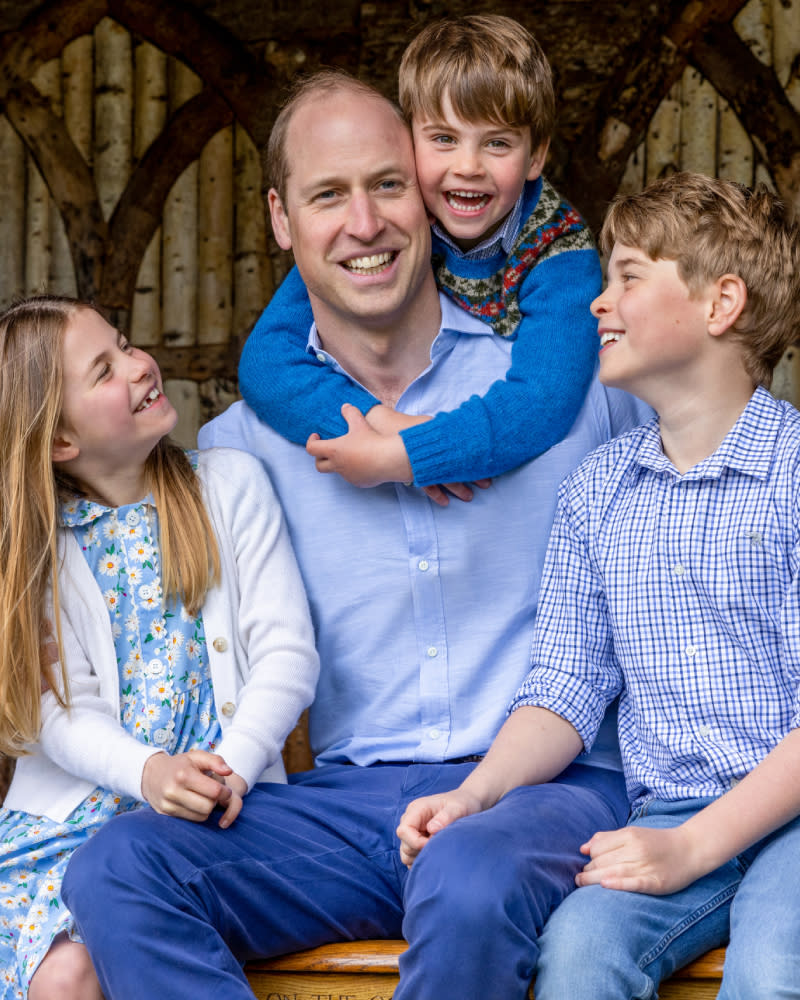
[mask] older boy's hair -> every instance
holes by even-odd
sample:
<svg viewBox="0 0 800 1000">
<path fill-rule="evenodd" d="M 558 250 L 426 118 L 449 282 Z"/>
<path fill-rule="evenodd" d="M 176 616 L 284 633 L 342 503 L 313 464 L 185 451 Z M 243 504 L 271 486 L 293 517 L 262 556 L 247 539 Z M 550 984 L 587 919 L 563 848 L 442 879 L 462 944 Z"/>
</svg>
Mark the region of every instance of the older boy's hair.
<svg viewBox="0 0 800 1000">
<path fill-rule="evenodd" d="M 533 150 L 550 139 L 555 119 L 555 98 L 550 65 L 539 43 L 520 23 L 508 17 L 494 14 L 477 14 L 445 19 L 426 26 L 412 41 L 403 54 L 399 71 L 399 101 L 403 112 L 410 121 L 422 115 L 443 117 L 442 99 L 447 95 L 455 113 L 467 122 L 485 121 L 504 126 L 530 129 Z"/>
<path fill-rule="evenodd" d="M 747 305 L 731 329 L 743 347 L 743 361 L 755 384 L 770 385 L 775 366 L 800 329 L 800 228 L 791 209 L 763 185 L 752 191 L 738 183 L 689 172 L 678 172 L 654 182 L 640 193 L 617 198 L 611 205 L 600 234 L 602 252 L 609 255 L 616 243 L 640 249 L 654 260 L 662 258 L 676 261 L 679 275 L 693 295 L 725 274 L 737 275 L 746 283 Z"/>
<path fill-rule="evenodd" d="M 264 175 L 271 187 L 275 188 L 281 201 L 285 206 L 286 190 L 289 174 L 289 167 L 286 152 L 286 143 L 289 125 L 295 111 L 306 100 L 339 92 L 350 92 L 385 102 L 405 125 L 405 120 L 398 106 L 386 97 L 376 88 L 342 70 L 334 69 L 322 69 L 308 76 L 298 78 L 293 84 L 271 130 L 264 159 Z"/>
</svg>

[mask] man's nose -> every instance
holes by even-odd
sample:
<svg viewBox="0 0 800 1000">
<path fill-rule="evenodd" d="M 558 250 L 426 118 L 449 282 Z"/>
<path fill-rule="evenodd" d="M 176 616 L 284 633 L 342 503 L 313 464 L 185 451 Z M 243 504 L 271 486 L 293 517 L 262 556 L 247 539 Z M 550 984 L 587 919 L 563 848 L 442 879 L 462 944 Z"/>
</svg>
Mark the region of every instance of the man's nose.
<svg viewBox="0 0 800 1000">
<path fill-rule="evenodd" d="M 357 192 L 353 195 L 350 201 L 348 213 L 348 233 L 367 243 L 374 238 L 383 230 L 384 223 L 378 207 L 368 193 Z"/>
</svg>

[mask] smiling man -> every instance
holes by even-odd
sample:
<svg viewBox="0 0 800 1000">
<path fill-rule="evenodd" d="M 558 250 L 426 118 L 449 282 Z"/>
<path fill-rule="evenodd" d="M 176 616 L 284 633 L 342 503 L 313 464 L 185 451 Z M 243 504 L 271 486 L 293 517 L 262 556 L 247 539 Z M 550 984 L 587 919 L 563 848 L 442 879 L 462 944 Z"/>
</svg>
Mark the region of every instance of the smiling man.
<svg viewBox="0 0 800 1000">
<path fill-rule="evenodd" d="M 545 918 L 569 890 L 581 863 L 580 846 L 595 829 L 618 826 L 625 818 L 626 802 L 612 720 L 593 750 L 549 784 L 517 790 L 513 820 L 501 808 L 452 826 L 431 841 L 410 875 L 400 861 L 395 828 L 411 798 L 456 787 L 488 748 L 526 671 L 541 570 L 559 482 L 592 447 L 636 422 L 640 414 L 631 398 L 594 384 L 568 437 L 537 459 L 498 479 L 470 503 L 438 507 L 421 490 L 399 483 L 361 490 L 337 476 L 319 476 L 310 455 L 263 424 L 243 402 L 237 403 L 200 432 L 202 446 L 231 445 L 261 458 L 282 500 L 309 597 L 323 667 L 309 726 L 317 766 L 282 785 L 259 785 L 250 791 L 245 808 L 230 829 L 184 824 L 146 811 L 112 822 L 72 861 L 66 891 L 108 997 L 211 996 L 218 1000 L 253 997 L 238 960 L 274 955 L 341 939 L 406 936 L 411 945 L 401 964 L 399 998 L 524 996 L 537 956 L 537 939 Z M 272 180 L 269 202 L 276 239 L 293 254 L 311 297 L 315 322 L 309 333 L 309 350 L 381 399 L 412 413 L 436 413 L 484 390 L 508 368 L 511 345 L 437 292 L 430 264 L 430 228 L 417 186 L 410 133 L 394 107 L 371 88 L 336 72 L 303 82 L 276 122 L 270 145 Z M 125 949 L 118 948 L 117 926 L 126 927 Z"/>
</svg>

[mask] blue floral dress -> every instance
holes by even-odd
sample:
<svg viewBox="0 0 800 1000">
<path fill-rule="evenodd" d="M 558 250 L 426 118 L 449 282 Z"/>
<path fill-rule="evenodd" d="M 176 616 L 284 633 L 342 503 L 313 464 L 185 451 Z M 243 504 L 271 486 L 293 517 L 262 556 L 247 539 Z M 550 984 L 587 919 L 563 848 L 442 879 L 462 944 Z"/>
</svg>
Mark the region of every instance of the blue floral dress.
<svg viewBox="0 0 800 1000">
<path fill-rule="evenodd" d="M 193 618 L 175 601 L 162 608 L 157 515 L 151 499 L 114 509 L 81 499 L 62 506 L 62 523 L 73 530 L 104 597 L 110 619 L 118 663 L 122 726 L 139 740 L 173 753 L 199 748 L 213 750 L 220 737 L 201 615 Z M 140 807 L 141 802 L 98 787 L 61 824 L 41 816 L 0 808 L 0 999 L 27 998 L 29 982 L 56 935 L 66 933 L 78 940 L 73 922 L 60 897 L 60 887 L 71 853 L 114 815 Z"/>
</svg>

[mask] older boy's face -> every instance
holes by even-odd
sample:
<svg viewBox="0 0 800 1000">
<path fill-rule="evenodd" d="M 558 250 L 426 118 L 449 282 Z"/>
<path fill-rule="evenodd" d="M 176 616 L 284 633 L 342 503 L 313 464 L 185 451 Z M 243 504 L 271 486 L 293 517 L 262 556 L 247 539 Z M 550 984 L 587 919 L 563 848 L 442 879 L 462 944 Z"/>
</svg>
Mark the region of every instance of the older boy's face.
<svg viewBox="0 0 800 1000">
<path fill-rule="evenodd" d="M 384 326 L 403 316 L 417 297 L 422 282 L 433 280 L 430 264 L 430 228 L 417 184 L 411 139 L 407 128 L 384 99 L 341 89 L 330 94 L 307 98 L 294 112 L 289 125 L 286 146 L 289 173 L 284 204 L 273 189 L 268 193 L 273 226 L 279 246 L 294 251 L 295 261 L 307 286 L 318 327 L 325 328 L 325 317 L 333 314 L 349 323 Z"/>
<path fill-rule="evenodd" d="M 649 402 L 653 401 L 653 387 L 661 394 L 671 386 L 682 390 L 691 384 L 706 345 L 712 339 L 707 335 L 712 300 L 707 292 L 690 297 L 690 291 L 679 275 L 676 261 L 661 258 L 653 260 L 637 248 L 616 244 L 609 261 L 607 287 L 591 304 L 592 313 L 597 318 L 600 349 L 600 380 L 606 385 L 624 388 Z"/>
<path fill-rule="evenodd" d="M 436 118 L 423 116 L 413 121 L 412 130 L 419 184 L 426 206 L 462 250 L 470 249 L 499 228 L 515 204 L 527 179 L 535 179 L 540 175 L 547 152 L 547 144 L 532 151 L 529 130 L 502 126 L 486 122 L 470 123 L 456 115 L 446 94 L 442 102 L 443 116 Z"/>
</svg>

